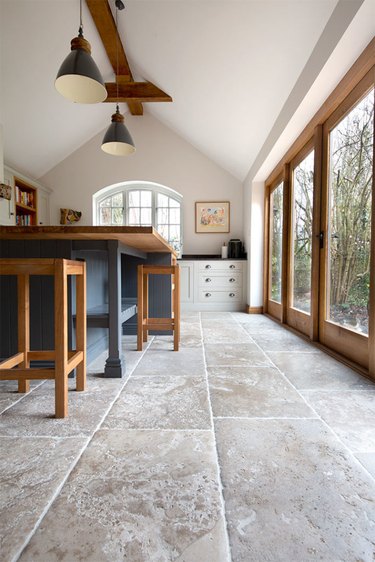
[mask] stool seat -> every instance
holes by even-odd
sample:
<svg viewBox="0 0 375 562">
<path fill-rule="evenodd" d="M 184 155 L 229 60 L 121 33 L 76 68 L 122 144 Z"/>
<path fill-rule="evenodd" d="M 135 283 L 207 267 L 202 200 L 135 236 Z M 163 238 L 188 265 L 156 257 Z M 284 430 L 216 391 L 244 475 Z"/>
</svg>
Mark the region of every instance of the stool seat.
<svg viewBox="0 0 375 562">
<path fill-rule="evenodd" d="M 178 265 L 164 266 L 160 265 L 138 265 L 138 279 L 137 294 L 138 298 L 137 307 L 138 312 L 137 333 L 137 350 L 142 352 L 143 346 L 143 342 L 147 342 L 149 330 L 173 331 L 174 339 L 174 351 L 179 351 L 180 327 L 180 271 Z M 155 275 L 169 275 L 171 279 L 172 298 L 171 303 L 171 318 L 148 318 L 149 308 L 148 281 L 150 274 Z"/>
<path fill-rule="evenodd" d="M 55 379 L 55 418 L 64 418 L 68 413 L 68 374 L 76 368 L 76 391 L 85 391 L 86 381 L 86 265 L 84 261 L 46 258 L 0 258 L 0 275 L 17 276 L 18 305 L 17 309 L 18 323 L 18 353 L 0 363 L 0 380 L 18 380 L 18 392 L 29 392 L 29 381 L 36 379 Z M 30 351 L 30 275 L 48 275 L 54 277 L 54 322 L 55 350 Z M 68 351 L 68 275 L 76 275 L 76 351 Z M 54 368 L 30 368 L 30 361 L 44 361 L 54 361 Z"/>
</svg>

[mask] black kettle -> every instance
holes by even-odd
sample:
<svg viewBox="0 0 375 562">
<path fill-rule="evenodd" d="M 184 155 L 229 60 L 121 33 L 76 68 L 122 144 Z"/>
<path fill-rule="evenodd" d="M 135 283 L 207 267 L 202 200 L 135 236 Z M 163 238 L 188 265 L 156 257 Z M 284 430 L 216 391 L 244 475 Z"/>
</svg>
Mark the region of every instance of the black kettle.
<svg viewBox="0 0 375 562">
<path fill-rule="evenodd" d="M 243 250 L 242 249 L 242 243 L 240 239 L 230 239 L 228 243 L 228 258 L 235 259 L 242 257 Z"/>
</svg>

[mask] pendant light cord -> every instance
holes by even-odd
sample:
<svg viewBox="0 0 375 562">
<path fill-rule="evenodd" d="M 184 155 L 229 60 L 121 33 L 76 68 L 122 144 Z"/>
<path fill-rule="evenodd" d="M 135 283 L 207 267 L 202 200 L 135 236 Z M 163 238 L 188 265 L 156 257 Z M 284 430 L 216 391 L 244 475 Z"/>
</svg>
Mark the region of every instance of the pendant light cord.
<svg viewBox="0 0 375 562">
<path fill-rule="evenodd" d="M 119 99 L 119 94 L 118 75 L 119 65 L 118 44 L 119 40 L 118 33 L 118 8 L 116 4 L 116 101 L 117 103 L 116 108 L 118 112 L 119 110 L 119 105 L 118 107 Z"/>
<path fill-rule="evenodd" d="M 83 31 L 82 14 L 82 0 L 80 0 L 80 22 L 79 33 L 79 37 L 83 37 Z"/>
</svg>

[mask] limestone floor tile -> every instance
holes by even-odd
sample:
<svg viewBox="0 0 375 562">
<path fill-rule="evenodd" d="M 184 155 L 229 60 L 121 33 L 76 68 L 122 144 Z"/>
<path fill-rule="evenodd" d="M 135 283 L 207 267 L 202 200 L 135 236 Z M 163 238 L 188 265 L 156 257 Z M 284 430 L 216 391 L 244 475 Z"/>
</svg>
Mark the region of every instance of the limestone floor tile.
<svg viewBox="0 0 375 562">
<path fill-rule="evenodd" d="M 181 348 L 178 352 L 174 352 L 172 348 L 165 350 L 149 349 L 144 355 L 132 375 L 133 377 L 138 376 L 151 376 L 163 374 L 170 374 L 176 376 L 200 376 L 205 374 L 202 348 Z"/>
<path fill-rule="evenodd" d="M 309 408 L 301 397 L 276 369 L 264 367 L 233 367 L 231 368 L 212 368 L 208 369 L 211 402 L 214 416 L 255 417 L 279 417 L 283 418 L 306 417 L 316 417 L 315 413 Z"/>
<path fill-rule="evenodd" d="M 199 540 L 201 561 L 223 562 L 227 560 L 227 553 L 215 459 L 215 449 L 212 432 L 156 431 L 139 431 L 135 430 L 113 431 L 104 430 L 97 433 L 77 465 L 21 557 L 20 561 L 67 562 L 124 562 L 165 562 L 175 560 L 187 562 L 197 562 L 196 549 Z"/>
<path fill-rule="evenodd" d="M 215 425 L 229 533 L 233 560 L 237 562 L 336 562 L 373 561 L 375 534 L 375 495 L 373 482 L 320 420 L 216 420 Z"/>
<path fill-rule="evenodd" d="M 91 375 L 87 377 L 87 390 L 82 392 L 75 392 L 75 379 L 69 379 L 68 406 L 68 416 L 63 419 L 55 419 L 54 414 L 55 410 L 54 381 L 48 381 L 20 402 L 16 404 L 2 414 L 0 420 L 0 435 L 7 436 L 37 436 L 60 437 L 87 436 L 91 435 L 109 408 L 118 393 L 124 384 L 124 379 L 106 379 L 99 376 Z"/>
<path fill-rule="evenodd" d="M 176 377 L 172 375 L 150 377 L 136 377 L 129 380 L 104 422 L 102 428 L 117 429 L 131 428 L 172 429 L 211 429 L 207 387 L 204 377 Z"/>
<path fill-rule="evenodd" d="M 231 315 L 233 319 L 237 322 L 241 324 L 246 324 L 249 328 L 254 327 L 258 328 L 263 327 L 275 328 L 279 327 L 279 324 L 268 317 L 262 314 L 249 314 L 242 312 L 232 312 Z"/>
<path fill-rule="evenodd" d="M 320 389 L 325 390 L 333 389 L 340 390 L 355 389 L 375 390 L 375 383 L 367 379 L 323 352 L 319 351 L 313 354 L 302 352 L 269 352 L 268 355 L 273 362 L 288 378 L 297 389 L 316 390 Z"/>
<path fill-rule="evenodd" d="M 204 342 L 211 343 L 248 343 L 253 341 L 249 334 L 239 325 L 227 325 L 229 326 L 217 325 L 209 326 L 203 325 L 202 328 L 203 338 Z"/>
<path fill-rule="evenodd" d="M 184 334 L 181 334 L 180 339 L 179 345 L 180 349 L 187 348 L 202 348 L 202 338 L 200 334 L 194 335 L 196 334 L 190 335 L 188 333 Z M 155 336 L 155 337 L 150 347 L 151 350 L 166 350 L 168 351 L 173 350 L 173 336 Z"/>
<path fill-rule="evenodd" d="M 241 366 L 245 365 L 254 366 L 272 366 L 270 361 L 261 350 L 257 347 L 255 343 L 250 342 L 248 343 L 231 344 L 225 343 L 215 344 L 205 343 L 204 347 L 205 351 L 207 366 L 219 366 L 223 365 L 232 366 Z"/>
<path fill-rule="evenodd" d="M 131 336 L 122 336 L 122 346 L 123 358 L 125 365 L 125 371 L 124 376 L 129 376 L 138 363 L 142 356 L 140 352 L 137 351 L 137 337 L 133 335 Z M 106 350 L 87 366 L 87 373 L 100 374 L 104 373 L 105 364 L 108 356 L 108 350 Z M 143 344 L 143 351 L 146 351 L 153 341 L 153 336 L 150 336 L 148 342 Z"/>
<path fill-rule="evenodd" d="M 233 317 L 231 312 L 226 312 L 204 311 L 200 313 L 200 316 L 202 324 L 205 323 L 209 323 L 210 321 L 215 322 L 215 321 L 233 323 L 234 321 Z"/>
<path fill-rule="evenodd" d="M 375 391 L 301 391 L 307 401 L 333 430 L 344 443 L 354 452 L 375 452 Z"/>
<path fill-rule="evenodd" d="M 258 333 L 251 333 L 252 337 L 257 344 L 266 352 L 273 351 L 286 351 L 289 353 L 295 351 L 303 351 L 313 353 L 320 351 L 302 338 L 284 329 L 281 330 L 259 330 Z"/>
<path fill-rule="evenodd" d="M 355 456 L 366 469 L 372 476 L 375 480 L 375 452 L 371 453 L 357 453 Z"/>
<path fill-rule="evenodd" d="M 22 393 L 18 393 L 18 381 L 0 381 L 0 413 L 20 400 L 22 400 L 27 394 Z M 36 380 L 34 381 L 30 381 L 30 393 L 46 381 L 40 381 Z"/>
<path fill-rule="evenodd" d="M 0 534 L 0 559 L 4 562 L 12 561 L 22 547 L 26 539 L 33 529 L 44 510 L 53 497 L 55 491 L 62 482 L 66 473 L 86 442 L 83 438 L 56 439 L 34 438 L 10 438 L 0 437 L 0 479 L 1 501 Z"/>
</svg>

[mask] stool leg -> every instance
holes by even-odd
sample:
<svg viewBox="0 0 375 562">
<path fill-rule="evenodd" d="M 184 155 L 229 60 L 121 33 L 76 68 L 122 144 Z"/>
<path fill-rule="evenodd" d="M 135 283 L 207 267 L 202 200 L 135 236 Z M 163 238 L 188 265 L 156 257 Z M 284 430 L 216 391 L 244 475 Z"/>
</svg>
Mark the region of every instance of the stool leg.
<svg viewBox="0 0 375 562">
<path fill-rule="evenodd" d="M 18 291 L 18 351 L 24 353 L 24 360 L 19 366 L 23 368 L 30 368 L 30 362 L 28 358 L 28 354 L 30 350 L 30 310 L 29 287 L 29 275 L 17 275 Z M 18 392 L 27 393 L 30 389 L 30 385 L 29 380 L 19 379 L 18 382 Z"/>
<path fill-rule="evenodd" d="M 84 391 L 86 387 L 86 264 L 83 263 L 83 275 L 76 275 L 76 351 L 83 351 L 83 359 L 76 369 L 76 391 Z"/>
<path fill-rule="evenodd" d="M 174 351 L 179 351 L 180 329 L 180 271 L 178 266 L 174 266 L 174 294 L 173 298 L 174 320 Z"/>
<path fill-rule="evenodd" d="M 137 351 L 142 351 L 143 347 L 143 265 L 139 265 L 137 272 Z"/>
<path fill-rule="evenodd" d="M 149 309 L 148 294 L 148 274 L 144 274 L 143 277 L 143 319 L 145 323 L 143 321 L 143 342 L 147 342 L 148 340 L 148 331 L 146 327 L 145 329 L 145 324 L 147 327 L 148 318 L 149 314 L 148 307 Z"/>
<path fill-rule="evenodd" d="M 55 260 L 55 267 L 54 286 L 55 288 L 54 303 L 55 321 L 55 414 L 56 418 L 63 418 L 67 416 L 68 412 L 68 390 L 67 367 L 68 348 L 67 325 L 67 277 L 65 264 L 64 260 Z"/>
</svg>

